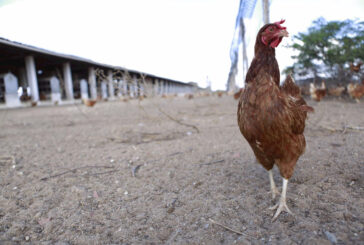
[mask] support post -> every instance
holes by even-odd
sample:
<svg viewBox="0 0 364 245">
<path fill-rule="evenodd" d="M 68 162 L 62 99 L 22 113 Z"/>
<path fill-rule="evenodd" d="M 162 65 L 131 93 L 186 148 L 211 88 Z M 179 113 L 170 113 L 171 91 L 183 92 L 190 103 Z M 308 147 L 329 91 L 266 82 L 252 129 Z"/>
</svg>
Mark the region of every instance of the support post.
<svg viewBox="0 0 364 245">
<path fill-rule="evenodd" d="M 88 71 L 88 80 L 90 87 L 91 99 L 95 100 L 97 99 L 97 95 L 96 80 L 95 69 L 92 67 L 90 67 Z"/>
<path fill-rule="evenodd" d="M 50 79 L 51 93 L 51 99 L 54 104 L 58 104 L 61 103 L 61 95 L 60 84 L 59 80 L 56 76 L 52 76 Z"/>
<path fill-rule="evenodd" d="M 36 73 L 36 69 L 35 64 L 34 57 L 30 55 L 25 57 L 25 64 L 26 68 L 27 78 L 31 93 L 31 98 L 33 102 L 38 102 L 39 100 L 39 93 L 37 77 Z"/>
<path fill-rule="evenodd" d="M 18 80 L 16 76 L 9 72 L 3 76 L 5 89 L 5 98 L 6 106 L 9 107 L 16 107 L 21 105 L 20 100 L 18 94 Z"/>
<path fill-rule="evenodd" d="M 113 100 L 114 99 L 115 99 L 114 89 L 113 78 L 113 73 L 111 69 L 110 71 L 109 69 L 107 78 L 108 80 L 108 84 L 109 94 L 109 98 Z"/>
<path fill-rule="evenodd" d="M 67 62 L 63 64 L 63 73 L 64 83 L 66 95 L 67 100 L 74 100 L 73 85 L 71 70 L 71 67 L 70 62 Z"/>
<path fill-rule="evenodd" d="M 86 80 L 85 79 L 81 79 L 80 84 L 81 98 L 83 99 L 87 99 L 89 98 L 88 91 L 88 84 Z"/>
</svg>

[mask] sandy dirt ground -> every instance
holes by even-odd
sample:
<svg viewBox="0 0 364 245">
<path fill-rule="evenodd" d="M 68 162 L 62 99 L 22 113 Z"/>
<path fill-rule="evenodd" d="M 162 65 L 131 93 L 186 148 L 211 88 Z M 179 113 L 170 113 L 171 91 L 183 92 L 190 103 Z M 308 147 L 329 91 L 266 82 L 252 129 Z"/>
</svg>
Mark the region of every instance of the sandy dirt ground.
<svg viewBox="0 0 364 245">
<path fill-rule="evenodd" d="M 310 116 L 305 133 L 308 147 L 296 166 L 295 172 L 288 185 L 287 202 L 294 216 L 283 212 L 275 222 L 271 221 L 274 211 L 267 209 L 278 201 L 271 198 L 268 174 L 255 160 L 253 153 L 239 131 L 236 120 L 237 101 L 227 95 L 221 98 L 211 96 L 190 99 L 182 98 L 157 98 L 140 101 L 98 103 L 92 108 L 78 105 L 0 110 L 0 244 L 7 244 L 235 244 L 364 244 L 364 228 L 364 132 L 355 127 L 364 127 L 364 103 L 329 100 L 318 103 L 308 100 L 317 112 Z M 281 177 L 275 167 L 274 180 L 281 189 Z M 225 229 L 222 225 L 236 231 Z"/>
</svg>

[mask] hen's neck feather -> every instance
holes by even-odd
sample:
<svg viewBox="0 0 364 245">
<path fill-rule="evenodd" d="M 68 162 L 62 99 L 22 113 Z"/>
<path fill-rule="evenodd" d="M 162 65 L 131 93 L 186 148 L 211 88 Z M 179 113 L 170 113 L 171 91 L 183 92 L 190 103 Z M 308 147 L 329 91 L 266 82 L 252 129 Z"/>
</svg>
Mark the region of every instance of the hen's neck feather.
<svg viewBox="0 0 364 245">
<path fill-rule="evenodd" d="M 245 83 L 246 83 L 254 82 L 255 77 L 257 76 L 259 72 L 264 72 L 262 71 L 269 73 L 273 78 L 275 83 L 279 86 L 280 76 L 279 66 L 275 57 L 275 49 L 271 47 L 268 45 L 264 45 L 261 40 L 261 36 L 259 33 L 255 44 L 255 55 L 253 60 L 248 70 L 246 77 Z"/>
</svg>

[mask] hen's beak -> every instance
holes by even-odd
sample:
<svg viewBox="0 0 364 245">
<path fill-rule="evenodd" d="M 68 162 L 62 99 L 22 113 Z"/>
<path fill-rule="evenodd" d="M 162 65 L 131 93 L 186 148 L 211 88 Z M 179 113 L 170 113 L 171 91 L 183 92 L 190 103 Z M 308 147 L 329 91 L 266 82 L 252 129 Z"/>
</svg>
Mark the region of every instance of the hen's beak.
<svg viewBox="0 0 364 245">
<path fill-rule="evenodd" d="M 288 37 L 289 35 L 289 33 L 284 29 L 280 31 L 279 34 L 280 37 Z"/>
</svg>

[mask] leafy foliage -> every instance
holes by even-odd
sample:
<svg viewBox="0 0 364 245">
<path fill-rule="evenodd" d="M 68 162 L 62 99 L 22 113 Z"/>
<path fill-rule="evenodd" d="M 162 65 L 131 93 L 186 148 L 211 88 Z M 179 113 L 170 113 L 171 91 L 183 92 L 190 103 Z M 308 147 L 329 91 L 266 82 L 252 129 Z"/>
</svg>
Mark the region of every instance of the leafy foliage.
<svg viewBox="0 0 364 245">
<path fill-rule="evenodd" d="M 313 25 L 309 28 L 307 33 L 300 33 L 294 37 L 295 41 L 291 47 L 299 53 L 292 57 L 296 61 L 292 67 L 288 67 L 284 72 L 289 73 L 293 72 L 294 75 L 301 77 L 311 77 L 315 78 L 319 76 L 338 79 L 342 81 L 349 81 L 355 76 L 358 78 L 364 75 L 363 70 L 358 74 L 352 73 L 349 68 L 351 62 L 356 63 L 360 61 L 364 61 L 364 22 L 350 20 L 340 21 L 332 21 L 328 22 L 323 18 L 313 21 Z"/>
</svg>

